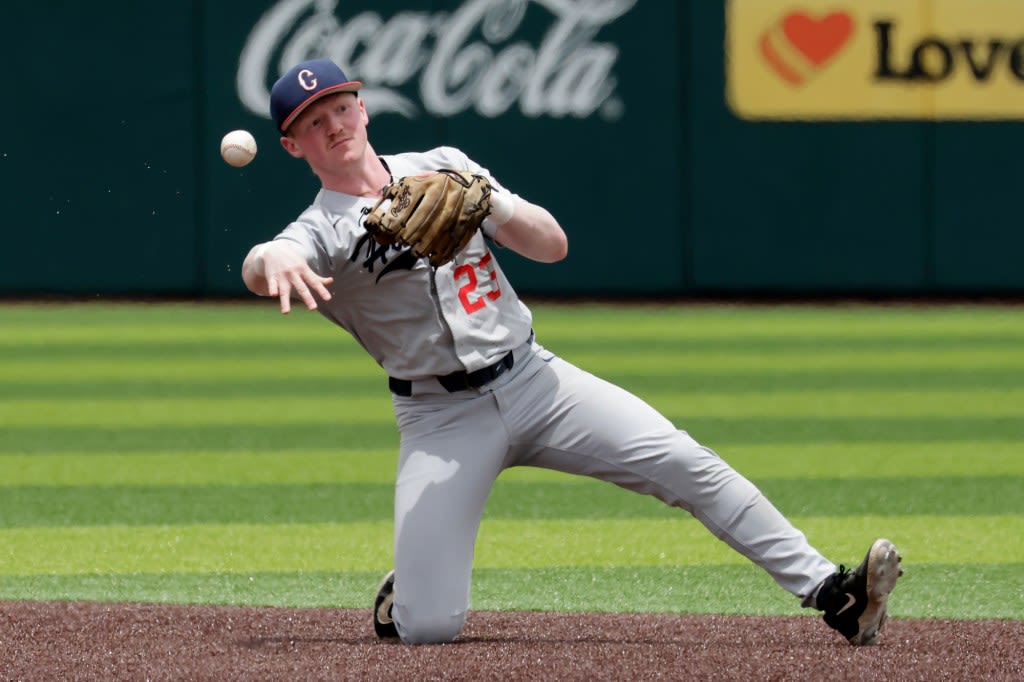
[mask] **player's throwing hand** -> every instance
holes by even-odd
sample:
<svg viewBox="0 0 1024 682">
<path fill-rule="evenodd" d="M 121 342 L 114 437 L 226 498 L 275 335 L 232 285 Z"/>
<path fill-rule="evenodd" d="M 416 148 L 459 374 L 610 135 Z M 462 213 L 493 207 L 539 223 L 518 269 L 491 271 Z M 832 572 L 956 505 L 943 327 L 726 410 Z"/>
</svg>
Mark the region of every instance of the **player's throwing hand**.
<svg viewBox="0 0 1024 682">
<path fill-rule="evenodd" d="M 293 292 L 303 301 L 309 310 L 316 310 L 318 306 L 313 294 L 326 301 L 332 298 L 327 286 L 333 283 L 333 277 L 319 277 L 296 251 L 283 241 L 276 240 L 255 246 L 242 268 L 254 268 L 257 274 L 261 269 L 266 285 L 265 295 L 279 297 L 282 314 L 289 314 L 291 296 Z"/>
</svg>

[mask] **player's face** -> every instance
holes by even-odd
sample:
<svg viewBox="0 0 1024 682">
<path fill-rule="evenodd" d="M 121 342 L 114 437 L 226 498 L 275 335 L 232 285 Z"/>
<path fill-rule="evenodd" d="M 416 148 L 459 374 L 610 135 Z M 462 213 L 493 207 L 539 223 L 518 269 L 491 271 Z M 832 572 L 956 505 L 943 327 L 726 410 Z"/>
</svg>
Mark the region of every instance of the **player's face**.
<svg viewBox="0 0 1024 682">
<path fill-rule="evenodd" d="M 289 153 L 298 158 L 305 158 L 315 171 L 335 172 L 339 169 L 362 160 L 365 153 L 367 142 L 366 126 L 368 121 L 364 103 L 353 93 L 340 93 L 324 97 L 313 104 L 300 115 L 289 130 L 289 135 L 282 139 L 282 144 Z"/>
</svg>

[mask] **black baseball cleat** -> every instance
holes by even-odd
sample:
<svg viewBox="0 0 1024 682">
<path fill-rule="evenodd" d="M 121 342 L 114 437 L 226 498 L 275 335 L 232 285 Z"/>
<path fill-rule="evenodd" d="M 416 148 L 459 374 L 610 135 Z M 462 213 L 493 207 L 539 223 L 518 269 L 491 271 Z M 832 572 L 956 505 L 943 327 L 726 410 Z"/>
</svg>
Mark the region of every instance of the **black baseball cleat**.
<svg viewBox="0 0 1024 682">
<path fill-rule="evenodd" d="M 384 577 L 377 590 L 374 605 L 373 621 L 376 634 L 379 638 L 395 638 L 399 636 L 392 617 L 394 578 L 394 569 Z"/>
<path fill-rule="evenodd" d="M 872 545 L 860 566 L 851 574 L 842 564 L 838 571 L 823 582 L 816 599 L 816 607 L 824 612 L 823 619 L 831 627 L 843 635 L 852 645 L 868 645 L 875 642 L 887 617 L 887 601 L 898 577 L 902 575 L 901 557 L 893 543 L 885 539 L 878 539 Z"/>
</svg>

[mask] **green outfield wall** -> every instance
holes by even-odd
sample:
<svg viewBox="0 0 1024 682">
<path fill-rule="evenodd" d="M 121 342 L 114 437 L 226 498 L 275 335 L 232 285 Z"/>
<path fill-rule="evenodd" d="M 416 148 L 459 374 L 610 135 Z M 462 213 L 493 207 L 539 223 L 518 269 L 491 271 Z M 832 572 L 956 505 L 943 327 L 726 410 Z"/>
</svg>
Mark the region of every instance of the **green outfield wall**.
<svg viewBox="0 0 1024 682">
<path fill-rule="evenodd" d="M 1019 160 L 1024 138 L 1024 3 L 977 0 L 966 17 L 945 0 L 805 2 L 602 0 L 404 0 L 196 0 L 179 3 L 113 0 L 97 4 L 43 1 L 6 8 L 6 85 L 0 165 L 5 243 L 0 250 L 0 295 L 230 295 L 244 293 L 239 268 L 250 244 L 268 239 L 311 201 L 318 183 L 306 167 L 282 151 L 266 112 L 269 86 L 294 60 L 327 54 L 365 83 L 371 138 L 380 154 L 454 144 L 491 170 L 507 187 L 553 211 L 570 235 L 570 257 L 556 266 L 538 265 L 510 255 L 501 260 L 523 292 L 547 294 L 703 295 L 734 294 L 1024 294 L 1024 234 L 1018 209 L 1024 177 Z M 245 169 L 230 168 L 217 155 L 220 136 L 237 127 L 253 131 L 261 152 Z"/>
</svg>

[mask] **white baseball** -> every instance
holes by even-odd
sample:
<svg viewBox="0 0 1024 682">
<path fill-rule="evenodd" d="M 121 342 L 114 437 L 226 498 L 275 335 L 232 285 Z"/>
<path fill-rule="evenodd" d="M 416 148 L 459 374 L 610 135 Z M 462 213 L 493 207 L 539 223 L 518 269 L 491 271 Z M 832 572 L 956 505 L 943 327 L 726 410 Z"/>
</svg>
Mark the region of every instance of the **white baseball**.
<svg viewBox="0 0 1024 682">
<path fill-rule="evenodd" d="M 256 142 L 252 134 L 245 130 L 233 130 L 222 137 L 220 148 L 220 153 L 225 162 L 234 167 L 239 168 L 248 165 L 255 157 L 257 150 Z"/>
</svg>

